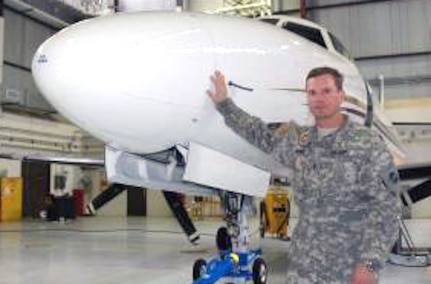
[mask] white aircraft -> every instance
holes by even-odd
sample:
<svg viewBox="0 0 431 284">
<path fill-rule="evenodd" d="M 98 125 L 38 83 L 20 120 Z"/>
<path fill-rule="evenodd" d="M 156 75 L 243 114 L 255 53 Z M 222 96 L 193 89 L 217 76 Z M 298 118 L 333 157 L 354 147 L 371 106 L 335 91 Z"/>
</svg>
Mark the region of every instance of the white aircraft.
<svg viewBox="0 0 431 284">
<path fill-rule="evenodd" d="M 209 75 L 216 69 L 222 70 L 230 80 L 233 99 L 244 109 L 270 123 L 284 122 L 292 119 L 302 124 L 312 123 L 305 101 L 304 80 L 306 73 L 313 67 L 325 65 L 335 67 L 344 74 L 347 97 L 345 108 L 354 120 L 365 121 L 368 105 L 366 84 L 354 64 L 334 50 L 332 45 L 319 46 L 293 33 L 251 19 L 188 13 L 148 13 L 120 14 L 83 21 L 61 31 L 43 43 L 34 56 L 32 71 L 37 86 L 50 103 L 67 118 L 106 143 L 107 149 L 105 160 L 109 177 L 115 181 L 138 186 L 188 191 L 192 189 L 209 193 L 218 188 L 254 195 L 265 195 L 270 173 L 283 174 L 278 165 L 269 157 L 252 147 L 228 129 L 205 93 L 209 86 Z M 375 109 L 373 123 L 397 156 L 403 156 L 389 121 Z M 240 171 L 253 172 L 254 180 L 248 176 L 241 180 Z M 114 166 L 123 162 L 128 165 L 126 171 Z M 154 167 L 169 175 L 149 172 Z M 135 158 L 141 160 L 133 165 L 129 164 Z M 328 41 L 328 33 L 323 32 L 324 40 Z M 306 21 L 295 21 L 299 26 Z M 308 26 L 316 27 L 307 21 Z"/>
<path fill-rule="evenodd" d="M 352 119 L 372 126 L 380 133 L 397 159 L 403 158 L 403 152 L 391 123 L 378 109 L 374 108 L 369 89 L 353 62 L 342 54 L 339 42 L 324 29 L 308 21 L 291 18 L 282 20 L 284 27 L 294 27 L 287 31 L 253 19 L 190 13 L 145 12 L 130 14 L 119 14 L 83 21 L 67 28 L 53 36 L 40 46 L 34 57 L 32 71 L 37 86 L 49 102 L 68 119 L 106 143 L 105 165 L 109 182 L 149 188 L 184 192 L 188 194 L 220 194 L 220 189 L 242 195 L 265 196 L 271 175 L 284 176 L 287 170 L 269 156 L 254 148 L 227 128 L 205 92 L 210 86 L 209 76 L 217 69 L 223 71 L 229 80 L 231 96 L 238 105 L 250 113 L 273 125 L 293 119 L 300 124 L 313 124 L 306 102 L 303 79 L 311 68 L 324 65 L 336 68 L 345 76 L 345 90 L 348 98 L 343 106 Z M 236 251 L 242 251 L 248 242 L 245 219 L 239 217 L 234 224 L 239 230 L 231 235 L 239 240 Z M 314 32 L 309 38 L 298 35 L 298 31 L 307 30 Z M 274 16 L 270 22 L 281 21 Z M 266 270 L 262 268 L 260 278 Z"/>
</svg>

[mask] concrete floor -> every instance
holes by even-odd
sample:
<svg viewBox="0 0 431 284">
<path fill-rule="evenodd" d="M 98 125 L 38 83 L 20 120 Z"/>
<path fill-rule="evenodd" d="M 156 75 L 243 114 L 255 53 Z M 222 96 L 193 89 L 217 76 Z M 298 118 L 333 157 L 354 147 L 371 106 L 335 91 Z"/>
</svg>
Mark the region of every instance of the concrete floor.
<svg viewBox="0 0 431 284">
<path fill-rule="evenodd" d="M 207 257 L 215 252 L 214 241 L 214 232 L 223 223 L 217 220 L 209 221 L 199 221 L 195 224 L 203 234 L 201 244 L 196 247 L 189 245 L 175 221 L 169 218 L 126 218 L 86 217 L 64 223 L 34 220 L 14 223 L 0 223 L 0 284 L 30 283 L 34 284 L 67 283 L 115 284 L 150 283 L 191 283 L 191 266 L 196 259 Z M 284 283 L 286 248 L 288 243 L 277 239 L 267 238 L 260 241 L 269 267 L 269 284 Z M 431 268 L 410 268 L 388 265 L 383 272 L 380 283 L 387 284 L 414 284 L 431 283 Z M 412 230 L 414 239 L 417 234 L 423 245 L 431 241 L 431 220 L 419 222 L 420 227 Z"/>
</svg>

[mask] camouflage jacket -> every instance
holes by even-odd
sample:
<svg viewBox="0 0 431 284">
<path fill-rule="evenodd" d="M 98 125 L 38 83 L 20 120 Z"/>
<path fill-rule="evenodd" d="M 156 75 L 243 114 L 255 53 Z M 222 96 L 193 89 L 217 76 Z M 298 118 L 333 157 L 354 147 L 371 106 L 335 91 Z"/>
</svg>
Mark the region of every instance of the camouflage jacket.
<svg viewBox="0 0 431 284">
<path fill-rule="evenodd" d="M 272 130 L 258 118 L 251 116 L 236 106 L 230 98 L 216 106 L 225 119 L 225 123 L 239 135 L 263 151 L 270 154 L 276 159 L 293 170 L 292 183 L 295 194 L 295 201 L 300 211 L 297 225 L 293 233 L 288 255 L 288 283 L 348 283 L 354 265 L 361 262 L 370 261 L 382 267 L 392 246 L 397 238 L 398 230 L 397 216 L 401 209 L 397 190 L 398 186 L 398 174 L 390 154 L 381 138 L 370 129 L 347 120 L 338 130 L 318 140 L 317 127 L 303 127 L 291 122 L 285 125 L 282 130 Z"/>
</svg>

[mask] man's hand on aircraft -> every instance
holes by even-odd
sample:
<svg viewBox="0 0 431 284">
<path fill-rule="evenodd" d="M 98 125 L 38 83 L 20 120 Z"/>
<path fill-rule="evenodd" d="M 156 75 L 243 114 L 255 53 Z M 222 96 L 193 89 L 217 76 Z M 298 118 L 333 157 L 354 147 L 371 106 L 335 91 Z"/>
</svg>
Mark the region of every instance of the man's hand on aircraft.
<svg viewBox="0 0 431 284">
<path fill-rule="evenodd" d="M 224 75 L 219 71 L 215 71 L 213 75 L 210 78 L 213 85 L 213 86 L 214 87 L 209 90 L 207 90 L 207 93 L 212 100 L 216 104 L 220 103 L 227 99 L 228 95 L 227 85 L 226 84 Z"/>
</svg>

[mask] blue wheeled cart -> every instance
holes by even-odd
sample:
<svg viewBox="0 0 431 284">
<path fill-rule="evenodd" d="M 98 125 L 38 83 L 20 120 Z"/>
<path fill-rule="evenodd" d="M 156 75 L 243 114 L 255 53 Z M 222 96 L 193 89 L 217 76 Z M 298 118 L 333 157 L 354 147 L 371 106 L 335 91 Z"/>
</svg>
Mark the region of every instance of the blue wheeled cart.
<svg viewBox="0 0 431 284">
<path fill-rule="evenodd" d="M 194 280 L 193 284 L 211 284 L 223 278 L 236 279 L 244 281 L 248 281 L 252 280 L 254 284 L 261 284 L 266 283 L 266 265 L 261 256 L 261 250 L 255 250 L 248 253 L 242 253 L 238 254 L 234 253 L 224 253 L 210 259 L 208 262 L 203 259 L 198 259 L 193 266 L 193 276 Z"/>
<path fill-rule="evenodd" d="M 248 248 L 249 244 L 249 235 L 247 231 L 248 226 L 246 220 L 245 208 L 248 204 L 244 204 L 244 195 L 233 193 L 226 193 L 221 196 L 226 212 L 227 227 L 222 227 L 218 229 L 216 240 L 217 246 L 219 253 L 207 260 L 201 259 L 196 260 L 193 266 L 193 284 L 212 284 L 221 279 L 229 279 L 229 283 L 244 283 L 252 280 L 254 284 L 265 284 L 267 279 L 267 267 L 265 262 L 262 257 L 262 253 L 261 249 L 252 250 Z"/>
</svg>

